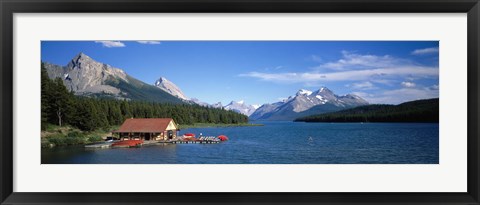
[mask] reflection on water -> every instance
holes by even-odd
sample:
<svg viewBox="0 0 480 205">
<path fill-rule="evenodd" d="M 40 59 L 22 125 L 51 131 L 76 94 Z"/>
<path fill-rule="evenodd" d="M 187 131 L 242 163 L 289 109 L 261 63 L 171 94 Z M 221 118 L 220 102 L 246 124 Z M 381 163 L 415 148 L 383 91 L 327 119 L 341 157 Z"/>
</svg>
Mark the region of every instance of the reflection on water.
<svg viewBox="0 0 480 205">
<path fill-rule="evenodd" d="M 146 146 L 139 148 L 86 149 L 81 146 L 64 148 L 42 149 L 42 163 L 47 164 L 67 163 L 72 164 L 88 164 L 92 163 L 107 164 L 230 164 L 350 164 L 438 164 L 438 137 L 439 127 L 438 123 L 314 123 L 289 122 L 260 122 L 266 126 L 244 127 L 207 128 L 195 128 L 182 130 L 179 134 L 192 133 L 216 136 L 223 134 L 228 136 L 230 140 L 219 144 L 173 144 Z"/>
</svg>

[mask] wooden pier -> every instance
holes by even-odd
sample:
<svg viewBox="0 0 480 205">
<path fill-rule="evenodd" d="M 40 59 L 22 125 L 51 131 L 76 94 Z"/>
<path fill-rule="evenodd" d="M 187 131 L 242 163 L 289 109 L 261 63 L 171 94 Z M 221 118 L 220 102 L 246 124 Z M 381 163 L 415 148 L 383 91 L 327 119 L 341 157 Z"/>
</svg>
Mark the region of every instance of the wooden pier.
<svg viewBox="0 0 480 205">
<path fill-rule="evenodd" d="M 205 141 L 200 140 L 196 141 L 172 141 L 169 143 L 178 144 L 216 144 L 221 142 L 219 141 Z"/>
<path fill-rule="evenodd" d="M 85 145 L 85 148 L 97 149 L 108 148 L 126 148 L 146 146 L 150 145 L 181 144 L 217 144 L 222 142 L 223 141 L 214 137 L 201 137 L 203 138 L 195 139 L 187 139 L 165 140 L 158 141 L 154 140 L 146 140 L 148 141 L 140 140 L 130 140 L 107 142 L 100 142 L 92 144 Z"/>
<path fill-rule="evenodd" d="M 112 146 L 113 142 L 100 142 L 102 143 L 98 143 L 85 145 L 85 148 L 110 148 Z"/>
</svg>

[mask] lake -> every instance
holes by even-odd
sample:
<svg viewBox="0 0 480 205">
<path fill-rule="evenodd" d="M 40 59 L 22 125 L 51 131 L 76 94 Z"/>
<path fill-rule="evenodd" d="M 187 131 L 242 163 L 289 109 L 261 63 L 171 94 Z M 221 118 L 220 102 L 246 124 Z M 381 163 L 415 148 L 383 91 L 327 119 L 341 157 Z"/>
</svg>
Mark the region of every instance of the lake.
<svg viewBox="0 0 480 205">
<path fill-rule="evenodd" d="M 263 124 L 265 126 L 209 128 L 194 128 L 181 130 L 180 135 L 187 133 L 194 133 L 198 136 L 201 132 L 204 136 L 213 136 L 224 135 L 228 136 L 229 141 L 217 144 L 171 144 L 146 146 L 139 148 L 86 149 L 81 146 L 50 149 L 46 148 L 42 149 L 42 164 L 439 164 L 439 123 L 324 123 L 280 122 L 274 121 L 272 122 L 252 122 Z"/>
</svg>

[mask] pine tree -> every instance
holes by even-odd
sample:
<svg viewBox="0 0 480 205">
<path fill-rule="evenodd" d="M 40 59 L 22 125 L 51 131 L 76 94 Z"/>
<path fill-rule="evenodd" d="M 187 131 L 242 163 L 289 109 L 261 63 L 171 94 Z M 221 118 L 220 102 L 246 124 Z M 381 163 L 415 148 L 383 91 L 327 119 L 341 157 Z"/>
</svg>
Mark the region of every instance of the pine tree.
<svg viewBox="0 0 480 205">
<path fill-rule="evenodd" d="M 58 78 L 56 78 L 53 83 L 51 89 L 51 95 L 48 96 L 49 100 L 48 104 L 50 107 L 49 111 L 55 113 L 56 120 L 59 126 L 62 126 L 65 119 L 66 118 L 68 118 L 68 115 L 71 114 L 71 110 L 72 98 L 71 94 L 66 88 L 63 83 L 62 79 Z"/>
<path fill-rule="evenodd" d="M 46 126 L 48 122 L 48 116 L 50 108 L 50 104 L 49 103 L 50 99 L 49 95 L 51 88 L 51 81 L 49 78 L 46 70 L 43 63 L 41 65 L 41 129 L 44 130 L 46 129 Z"/>
</svg>

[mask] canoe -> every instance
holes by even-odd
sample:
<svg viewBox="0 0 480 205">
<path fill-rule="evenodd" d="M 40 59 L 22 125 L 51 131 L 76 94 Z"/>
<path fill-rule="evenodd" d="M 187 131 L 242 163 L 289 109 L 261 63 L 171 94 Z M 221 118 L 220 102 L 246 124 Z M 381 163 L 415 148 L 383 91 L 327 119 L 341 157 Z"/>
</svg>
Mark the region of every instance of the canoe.
<svg viewBox="0 0 480 205">
<path fill-rule="evenodd" d="M 142 145 L 143 144 L 143 140 L 126 140 L 122 141 L 116 142 L 112 144 L 112 147 L 137 147 Z"/>
</svg>

